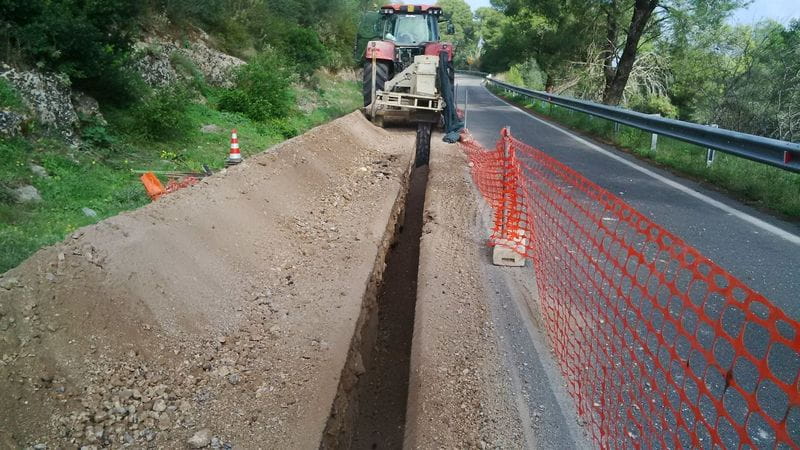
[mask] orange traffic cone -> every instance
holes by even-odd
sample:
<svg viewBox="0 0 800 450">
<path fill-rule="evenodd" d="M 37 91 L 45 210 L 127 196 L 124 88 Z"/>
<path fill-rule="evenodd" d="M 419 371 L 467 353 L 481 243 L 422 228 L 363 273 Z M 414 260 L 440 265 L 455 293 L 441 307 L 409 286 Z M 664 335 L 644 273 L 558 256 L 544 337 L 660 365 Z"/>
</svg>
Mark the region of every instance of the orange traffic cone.
<svg viewBox="0 0 800 450">
<path fill-rule="evenodd" d="M 226 162 L 226 167 L 234 165 L 241 163 L 242 159 L 238 141 L 238 136 L 237 131 L 235 128 L 232 132 L 230 150 L 229 156 Z"/>
</svg>

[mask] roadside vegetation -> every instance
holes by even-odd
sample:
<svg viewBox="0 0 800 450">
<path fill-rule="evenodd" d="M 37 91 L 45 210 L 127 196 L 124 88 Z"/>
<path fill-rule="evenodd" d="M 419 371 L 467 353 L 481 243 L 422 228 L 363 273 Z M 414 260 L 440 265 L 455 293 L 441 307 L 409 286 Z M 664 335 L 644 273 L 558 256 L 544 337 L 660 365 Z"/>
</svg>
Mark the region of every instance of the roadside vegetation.
<svg viewBox="0 0 800 450">
<path fill-rule="evenodd" d="M 800 175 L 717 151 L 713 164 L 706 166 L 706 149 L 666 137 L 658 137 L 656 150 L 651 149 L 651 134 L 621 124 L 617 129 L 612 122 L 556 106 L 515 94 L 508 94 L 503 89 L 491 88 L 495 93 L 518 105 L 570 128 L 614 145 L 637 156 L 695 179 L 723 189 L 758 207 L 771 210 L 790 219 L 800 219 Z"/>
<path fill-rule="evenodd" d="M 800 142 L 800 21 L 781 23 L 769 20 L 748 24 L 734 24 L 729 17 L 750 2 L 743 0 L 721 0 L 711 3 L 704 0 L 578 0 L 567 2 L 556 0 L 493 0 L 492 6 L 470 11 L 463 0 L 447 0 L 457 5 L 453 19 L 465 32 L 458 36 L 471 51 L 469 59 L 457 59 L 459 69 L 481 70 L 516 85 L 701 124 L 715 124 L 722 128 L 793 142 Z M 658 151 L 650 152 L 650 135 L 623 127 L 616 134 L 611 123 L 562 109 L 530 104 L 526 99 L 515 100 L 561 123 L 630 150 L 634 154 L 726 190 L 760 206 L 794 219 L 800 218 L 800 175 L 717 152 L 717 161 L 707 169 L 704 149 L 659 137 Z"/>
<path fill-rule="evenodd" d="M 34 69 L 66 75 L 72 86 L 97 98 L 103 118 L 81 117 L 78 146 L 68 144 L 60 136 L 32 122 L 24 124 L 22 136 L 0 139 L 0 273 L 12 268 L 43 246 L 58 242 L 78 228 L 150 202 L 139 180 L 139 171 L 199 171 L 205 163 L 213 169 L 222 169 L 229 147 L 231 129 L 238 129 L 242 153 L 247 156 L 360 107 L 360 87 L 350 72 L 353 36 L 359 16 L 358 1 L 274 0 L 243 2 L 232 0 L 105 0 L 101 2 L 53 2 L 42 0 L 11 0 L 0 5 L 0 60 L 20 69 Z M 211 87 L 191 61 L 177 53 L 170 62 L 182 76 L 178 82 L 162 87 L 150 87 L 130 68 L 137 55 L 132 44 L 146 34 L 156 34 L 187 43 L 203 29 L 217 48 L 249 62 L 232 72 L 230 87 Z M 0 110 L 24 111 L 26 106 L 12 84 L 0 77 Z M 19 203 L 16 188 L 33 185 L 42 199 Z M 79 46 L 72 37 L 82 35 Z"/>
</svg>

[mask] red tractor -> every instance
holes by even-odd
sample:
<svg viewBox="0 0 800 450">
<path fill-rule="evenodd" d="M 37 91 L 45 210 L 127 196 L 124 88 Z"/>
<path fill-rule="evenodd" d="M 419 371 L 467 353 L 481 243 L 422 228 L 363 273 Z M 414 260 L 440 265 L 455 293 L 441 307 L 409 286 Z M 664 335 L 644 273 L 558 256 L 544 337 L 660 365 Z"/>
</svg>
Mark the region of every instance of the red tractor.
<svg viewBox="0 0 800 450">
<path fill-rule="evenodd" d="M 391 4 L 381 7 L 379 11 L 366 13 L 359 30 L 356 53 L 363 63 L 363 89 L 365 112 L 380 127 L 387 121 L 418 124 L 418 141 L 430 141 L 431 124 L 437 124 L 443 120 L 447 125 L 449 113 L 455 114 L 454 87 L 453 44 L 440 41 L 439 27 L 443 12 L 439 6 Z M 448 34 L 453 34 L 453 25 L 446 21 Z"/>
</svg>

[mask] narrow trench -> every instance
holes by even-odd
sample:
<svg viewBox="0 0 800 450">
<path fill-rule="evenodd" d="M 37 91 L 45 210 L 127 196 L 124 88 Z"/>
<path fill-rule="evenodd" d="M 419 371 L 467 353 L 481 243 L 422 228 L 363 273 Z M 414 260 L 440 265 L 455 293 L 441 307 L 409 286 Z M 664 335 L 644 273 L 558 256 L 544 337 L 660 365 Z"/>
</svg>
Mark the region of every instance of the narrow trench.
<svg viewBox="0 0 800 450">
<path fill-rule="evenodd" d="M 378 319 L 375 346 L 364 363 L 365 373 L 360 377 L 356 391 L 358 410 L 354 422 L 353 437 L 350 448 L 357 449 L 388 449 L 401 448 L 403 444 L 407 402 L 411 349 L 414 323 L 421 238 L 423 223 L 423 213 L 428 176 L 428 165 L 414 168 L 410 179 L 403 220 L 398 228 L 395 241 L 387 257 L 387 264 L 377 298 Z"/>
</svg>

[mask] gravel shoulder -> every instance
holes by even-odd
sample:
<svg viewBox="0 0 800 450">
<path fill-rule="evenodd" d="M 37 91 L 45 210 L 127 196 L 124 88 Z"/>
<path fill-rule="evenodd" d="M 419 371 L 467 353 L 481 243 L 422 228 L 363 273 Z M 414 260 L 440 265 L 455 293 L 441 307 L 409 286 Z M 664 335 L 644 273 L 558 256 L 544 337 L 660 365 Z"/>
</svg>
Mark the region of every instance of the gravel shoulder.
<svg viewBox="0 0 800 450">
<path fill-rule="evenodd" d="M 63 243 L 44 249 L 0 279 L 0 448 L 23 448 L 41 444 L 53 448 L 103 447 L 198 448 L 319 448 L 361 310 L 363 297 L 387 243 L 387 227 L 402 191 L 413 151 L 413 133 L 383 130 L 373 127 L 357 112 L 278 146 L 235 167 L 148 206 L 80 230 Z"/>
<path fill-rule="evenodd" d="M 485 238 L 480 231 L 476 197 L 473 192 L 465 158 L 459 147 L 442 143 L 439 136 L 433 135 L 430 170 L 425 206 L 423 234 L 421 242 L 417 300 L 412 349 L 405 448 L 522 448 L 524 440 L 513 397 L 506 382 L 508 374 L 498 349 L 497 331 L 492 323 L 489 296 L 483 284 L 480 266 L 488 263 L 485 253 Z"/>
</svg>

